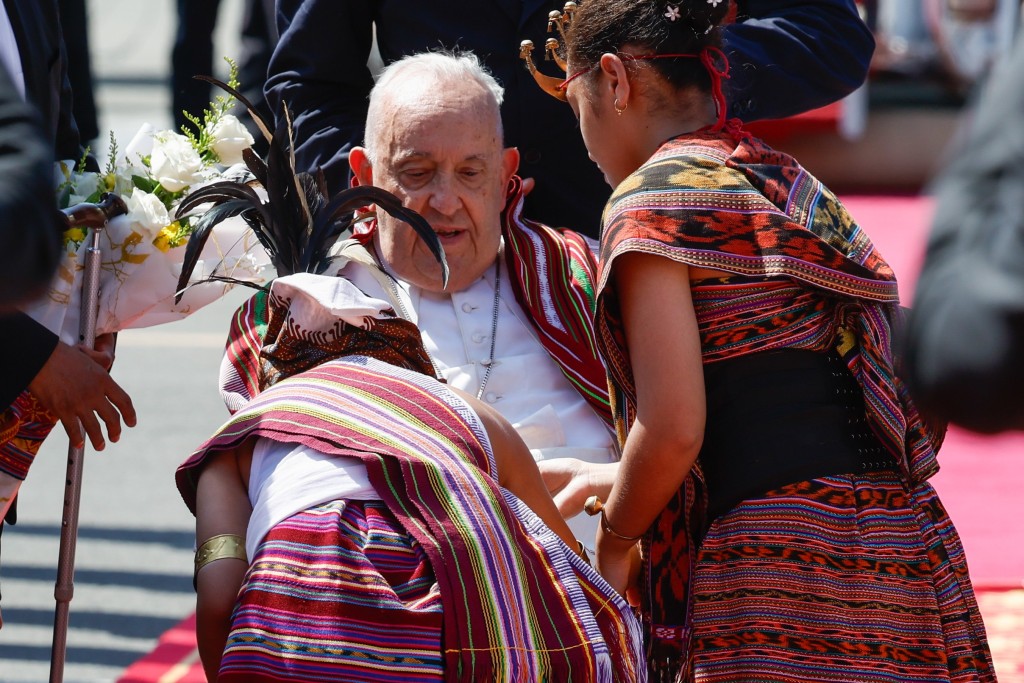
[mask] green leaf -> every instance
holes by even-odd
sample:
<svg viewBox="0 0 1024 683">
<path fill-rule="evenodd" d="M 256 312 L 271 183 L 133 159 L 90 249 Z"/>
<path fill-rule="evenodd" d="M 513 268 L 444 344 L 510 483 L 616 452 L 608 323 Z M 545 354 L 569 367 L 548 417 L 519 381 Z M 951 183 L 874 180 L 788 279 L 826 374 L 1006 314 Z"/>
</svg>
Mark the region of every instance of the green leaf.
<svg viewBox="0 0 1024 683">
<path fill-rule="evenodd" d="M 132 175 L 132 182 L 135 187 L 147 193 L 156 193 L 158 188 L 162 187 L 156 179 L 137 175 Z"/>
<path fill-rule="evenodd" d="M 58 200 L 58 207 L 62 209 L 69 207 L 71 191 L 70 183 L 66 183 L 59 188 L 57 202 Z"/>
</svg>

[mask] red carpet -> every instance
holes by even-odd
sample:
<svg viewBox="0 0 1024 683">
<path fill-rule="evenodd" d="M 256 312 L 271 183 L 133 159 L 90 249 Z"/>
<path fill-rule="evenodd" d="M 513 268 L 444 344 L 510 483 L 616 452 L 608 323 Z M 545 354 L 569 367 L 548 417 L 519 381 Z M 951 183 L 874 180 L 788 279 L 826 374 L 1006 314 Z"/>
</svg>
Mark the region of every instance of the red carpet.
<svg viewBox="0 0 1024 683">
<path fill-rule="evenodd" d="M 952 429 L 940 454 L 941 470 L 934 483 L 961 534 L 985 619 L 1001 683 L 1024 683 L 1024 503 L 1024 435 L 983 437 Z M 918 274 L 931 215 L 931 200 L 919 197 L 851 196 L 843 200 L 860 224 L 871 236 L 900 279 L 904 305 L 911 305 L 913 284 Z M 154 651 L 128 669 L 118 683 L 201 683 L 205 681 L 195 649 L 194 617 L 190 617 L 163 635 Z"/>
<path fill-rule="evenodd" d="M 153 651 L 127 669 L 117 683 L 206 683 L 207 680 L 201 666 L 196 644 L 194 613 L 162 635 Z"/>
</svg>

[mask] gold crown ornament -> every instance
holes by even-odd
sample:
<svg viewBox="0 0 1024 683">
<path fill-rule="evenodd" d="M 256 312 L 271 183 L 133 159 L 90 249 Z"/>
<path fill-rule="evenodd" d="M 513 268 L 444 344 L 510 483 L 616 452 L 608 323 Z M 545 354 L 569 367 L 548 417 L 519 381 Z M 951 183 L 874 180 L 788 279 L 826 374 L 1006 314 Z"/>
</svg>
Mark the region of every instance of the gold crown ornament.
<svg viewBox="0 0 1024 683">
<path fill-rule="evenodd" d="M 549 14 L 547 33 L 557 32 L 562 41 L 554 37 L 547 38 L 545 42 L 545 61 L 554 61 L 564 74 L 567 68 L 565 58 L 559 53 L 566 41 L 566 33 L 571 23 L 574 14 L 578 7 L 577 3 L 571 0 L 566 2 L 562 11 L 553 10 Z M 532 40 L 523 40 L 520 45 L 520 57 L 538 85 L 545 92 L 562 101 L 566 101 L 564 86 L 565 80 L 546 75 L 538 70 L 533 60 L 532 54 L 535 46 Z"/>
</svg>

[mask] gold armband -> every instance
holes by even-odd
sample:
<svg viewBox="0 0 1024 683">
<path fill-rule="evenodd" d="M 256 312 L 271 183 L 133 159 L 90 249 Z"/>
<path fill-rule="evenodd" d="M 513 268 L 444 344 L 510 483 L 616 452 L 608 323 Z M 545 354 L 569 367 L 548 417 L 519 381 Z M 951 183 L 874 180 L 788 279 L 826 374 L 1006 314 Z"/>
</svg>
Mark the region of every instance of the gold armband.
<svg viewBox="0 0 1024 683">
<path fill-rule="evenodd" d="M 234 558 L 247 562 L 244 537 L 233 534 L 219 534 L 211 537 L 200 545 L 195 555 L 195 575 L 205 566 L 211 562 L 222 559 Z"/>
</svg>

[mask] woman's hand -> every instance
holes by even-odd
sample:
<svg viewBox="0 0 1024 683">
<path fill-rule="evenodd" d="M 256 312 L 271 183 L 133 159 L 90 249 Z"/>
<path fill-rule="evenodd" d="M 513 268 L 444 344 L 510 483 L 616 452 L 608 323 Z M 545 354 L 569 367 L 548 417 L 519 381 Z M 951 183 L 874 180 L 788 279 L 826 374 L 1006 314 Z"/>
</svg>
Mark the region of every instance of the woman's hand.
<svg viewBox="0 0 1024 683">
<path fill-rule="evenodd" d="M 595 495 L 603 499 L 607 498 L 613 484 L 619 463 L 594 464 L 573 458 L 556 458 L 537 462 L 537 464 L 545 484 L 563 518 L 569 519 L 583 511 L 584 504 L 588 497 Z"/>
<path fill-rule="evenodd" d="M 629 600 L 632 605 L 635 599 L 629 599 L 631 595 L 635 598 L 635 589 L 640 567 L 639 547 L 635 542 L 625 541 L 605 533 L 600 527 L 597 536 L 597 549 L 595 563 L 595 567 L 605 580 L 618 592 Z"/>
</svg>

